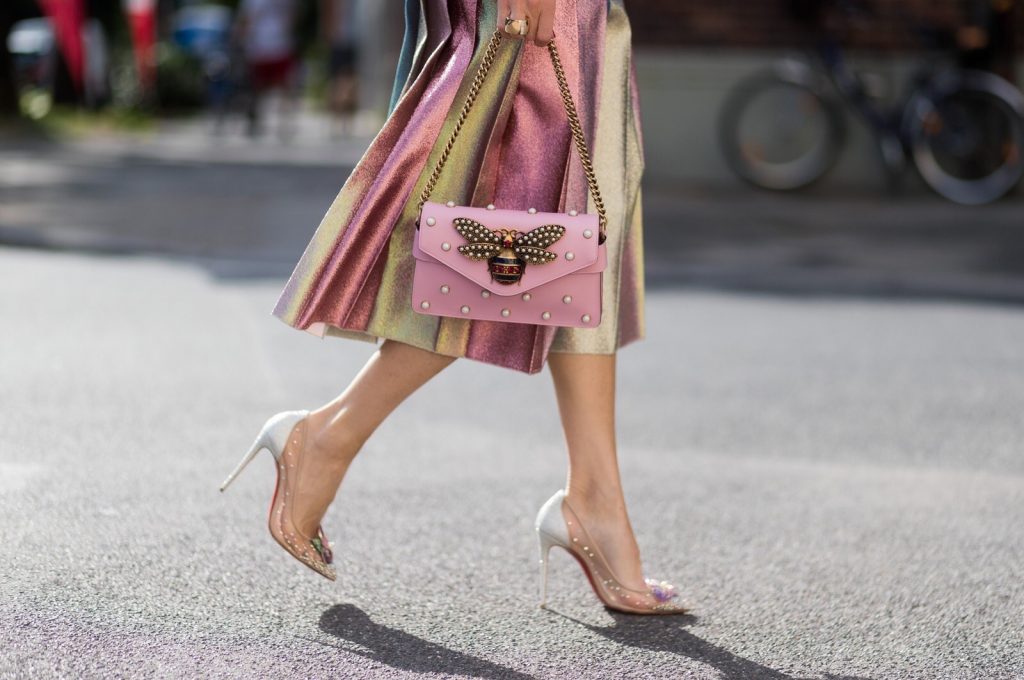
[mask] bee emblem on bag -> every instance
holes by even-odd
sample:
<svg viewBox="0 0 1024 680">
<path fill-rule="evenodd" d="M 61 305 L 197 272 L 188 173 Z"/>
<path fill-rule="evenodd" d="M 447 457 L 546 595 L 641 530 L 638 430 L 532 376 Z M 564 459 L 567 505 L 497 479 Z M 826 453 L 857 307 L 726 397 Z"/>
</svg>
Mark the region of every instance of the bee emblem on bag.
<svg viewBox="0 0 1024 680">
<path fill-rule="evenodd" d="M 458 247 L 459 253 L 473 260 L 487 260 L 489 272 L 493 281 L 507 286 L 519 282 L 528 264 L 544 264 L 554 261 L 558 255 L 546 249 L 564 235 L 565 227 L 558 225 L 544 225 L 525 232 L 509 229 L 491 229 L 480 223 L 468 218 L 457 218 L 452 221 L 456 229 L 468 242 Z"/>
</svg>

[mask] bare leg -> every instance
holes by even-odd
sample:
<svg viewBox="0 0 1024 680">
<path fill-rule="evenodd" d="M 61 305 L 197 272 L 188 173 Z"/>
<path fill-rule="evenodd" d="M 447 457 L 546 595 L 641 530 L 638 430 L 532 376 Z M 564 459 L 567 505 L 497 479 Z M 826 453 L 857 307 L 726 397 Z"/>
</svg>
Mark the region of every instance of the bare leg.
<svg viewBox="0 0 1024 680">
<path fill-rule="evenodd" d="M 303 474 L 293 506 L 298 527 L 306 536 L 312 536 L 334 498 L 350 464 L 372 433 L 401 402 L 452 362 L 454 358 L 438 354 L 395 341 L 385 340 L 344 392 L 330 402 L 310 413 L 306 422 L 309 438 L 304 453 Z"/>
<path fill-rule="evenodd" d="M 628 516 L 621 483 L 617 458 L 615 427 L 615 355 L 558 353 L 552 351 L 547 358 L 553 378 L 569 455 L 569 469 L 566 494 L 568 502 L 588 531 L 599 544 L 612 569 L 626 588 L 645 589 L 639 550 Z"/>
</svg>

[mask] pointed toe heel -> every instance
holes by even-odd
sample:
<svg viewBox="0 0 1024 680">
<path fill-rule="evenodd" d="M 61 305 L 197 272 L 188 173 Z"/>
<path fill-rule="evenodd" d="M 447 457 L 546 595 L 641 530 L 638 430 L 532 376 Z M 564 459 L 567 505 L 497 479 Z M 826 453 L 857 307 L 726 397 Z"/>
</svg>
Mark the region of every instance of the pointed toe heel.
<svg viewBox="0 0 1024 680">
<path fill-rule="evenodd" d="M 268 513 L 268 527 L 272 536 L 278 544 L 296 559 L 314 571 L 332 581 L 336 580 L 336 572 L 333 566 L 333 555 L 330 544 L 322 528 L 318 526 L 315 537 L 304 536 L 291 521 L 290 504 L 285 500 L 291 497 L 288 468 L 295 469 L 294 457 L 301 451 L 304 440 L 304 424 L 309 411 L 290 411 L 277 414 L 269 419 L 241 460 L 220 486 L 221 493 L 231 484 L 261 450 L 268 449 L 274 458 L 277 477 Z"/>
<path fill-rule="evenodd" d="M 626 613 L 654 615 L 683 614 L 688 612 L 674 586 L 667 582 L 645 577 L 646 588 L 641 590 L 626 587 L 615 575 L 598 547 L 568 504 L 563 490 L 559 490 L 541 507 L 535 522 L 540 558 L 540 608 L 546 608 L 548 584 L 548 559 L 551 548 L 557 546 L 567 551 L 577 562 L 583 570 L 596 596 L 606 608 Z M 563 505 L 571 518 L 567 520 Z"/>
</svg>

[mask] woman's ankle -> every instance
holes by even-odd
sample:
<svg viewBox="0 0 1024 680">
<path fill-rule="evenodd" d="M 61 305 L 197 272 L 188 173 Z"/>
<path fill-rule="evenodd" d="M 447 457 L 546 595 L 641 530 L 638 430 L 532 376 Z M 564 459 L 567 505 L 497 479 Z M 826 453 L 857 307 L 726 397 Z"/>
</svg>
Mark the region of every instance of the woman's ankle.
<svg viewBox="0 0 1024 680">
<path fill-rule="evenodd" d="M 310 424 L 309 431 L 311 435 L 311 442 L 317 450 L 328 454 L 342 462 L 350 462 L 357 456 L 363 445 L 364 437 L 353 434 L 353 429 L 338 419 L 333 412 L 325 411 L 313 411 L 309 415 Z"/>
<path fill-rule="evenodd" d="M 620 487 L 606 484 L 591 484 L 571 481 L 566 492 L 566 500 L 572 509 L 587 515 L 605 517 L 613 517 L 624 516 L 626 512 L 625 500 Z"/>
</svg>

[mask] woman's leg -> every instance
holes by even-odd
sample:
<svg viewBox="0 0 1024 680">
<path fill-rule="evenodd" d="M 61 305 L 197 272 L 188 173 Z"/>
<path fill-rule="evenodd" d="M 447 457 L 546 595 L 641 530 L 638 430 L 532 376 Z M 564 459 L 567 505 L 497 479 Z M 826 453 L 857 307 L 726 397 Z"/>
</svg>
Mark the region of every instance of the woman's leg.
<svg viewBox="0 0 1024 680">
<path fill-rule="evenodd" d="M 625 586 L 637 589 L 645 588 L 639 550 L 628 516 L 621 483 L 617 459 L 615 425 L 615 387 L 616 354 L 583 354 L 550 352 L 548 362 L 553 378 L 569 456 L 569 469 L 566 495 L 568 502 L 588 531 L 598 543 L 610 566 Z"/>
<path fill-rule="evenodd" d="M 401 402 L 452 362 L 453 358 L 386 339 L 342 394 L 327 404 L 311 412 L 307 419 L 308 442 L 303 453 L 302 478 L 297 480 L 296 498 L 293 502 L 293 510 L 299 530 L 308 536 L 314 535 L 322 517 L 333 500 L 350 464 L 372 433 Z"/>
</svg>

